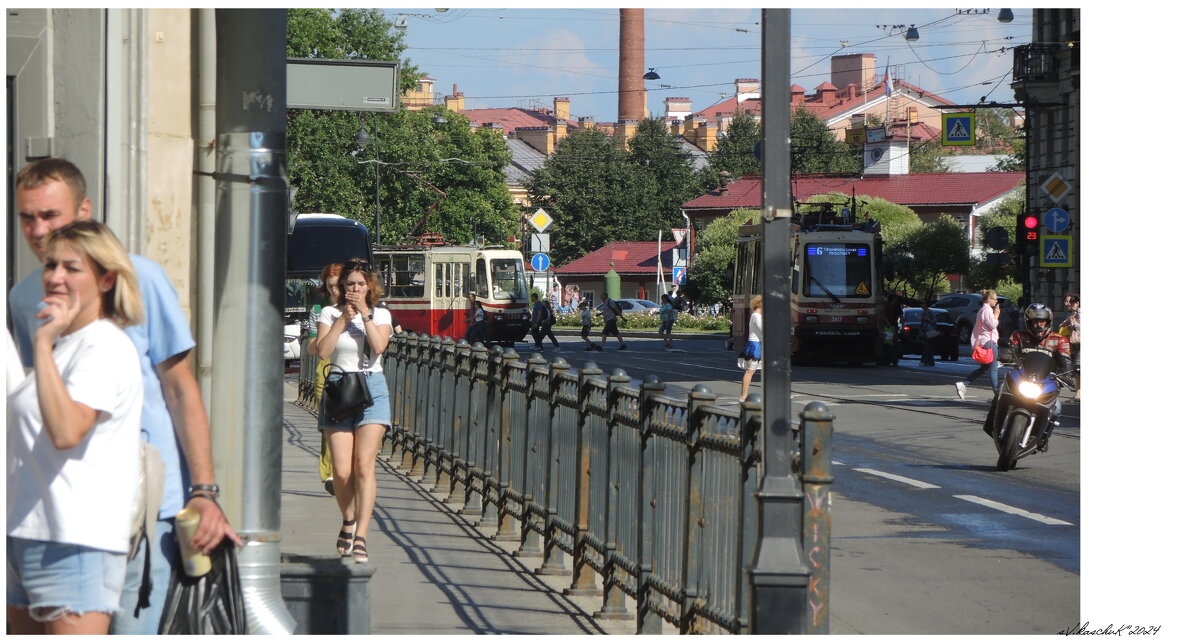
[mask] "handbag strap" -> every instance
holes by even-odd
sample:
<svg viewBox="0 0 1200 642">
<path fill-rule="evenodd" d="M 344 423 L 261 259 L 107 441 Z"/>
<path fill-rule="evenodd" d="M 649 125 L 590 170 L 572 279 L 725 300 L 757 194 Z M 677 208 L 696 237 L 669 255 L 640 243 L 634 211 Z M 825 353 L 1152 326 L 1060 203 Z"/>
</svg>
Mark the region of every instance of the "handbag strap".
<svg viewBox="0 0 1200 642">
<path fill-rule="evenodd" d="M 372 350 L 369 341 L 367 324 L 373 322 L 367 319 L 359 313 L 361 318 L 362 316 L 364 329 L 363 345 L 360 351 L 361 358 L 360 363 L 360 368 L 364 370 L 369 367 L 372 356 Z"/>
</svg>

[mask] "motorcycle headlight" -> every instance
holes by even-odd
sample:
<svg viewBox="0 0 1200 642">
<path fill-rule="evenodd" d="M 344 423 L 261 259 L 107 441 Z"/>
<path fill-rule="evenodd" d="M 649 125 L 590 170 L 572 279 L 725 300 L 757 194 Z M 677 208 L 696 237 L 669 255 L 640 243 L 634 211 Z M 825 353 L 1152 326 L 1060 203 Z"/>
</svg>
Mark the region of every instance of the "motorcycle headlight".
<svg viewBox="0 0 1200 642">
<path fill-rule="evenodd" d="M 1018 386 L 1018 392 L 1025 397 L 1036 399 L 1041 395 L 1042 389 L 1041 385 L 1033 382 L 1023 381 Z"/>
</svg>

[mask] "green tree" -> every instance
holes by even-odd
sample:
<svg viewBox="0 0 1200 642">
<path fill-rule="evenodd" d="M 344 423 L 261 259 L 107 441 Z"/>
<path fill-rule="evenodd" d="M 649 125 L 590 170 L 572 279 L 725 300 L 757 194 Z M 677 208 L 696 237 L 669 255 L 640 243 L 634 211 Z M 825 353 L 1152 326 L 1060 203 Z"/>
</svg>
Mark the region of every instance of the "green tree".
<svg viewBox="0 0 1200 642">
<path fill-rule="evenodd" d="M 504 169 L 510 157 L 503 141 L 496 133 L 483 130 L 472 132 L 466 119 L 436 107 L 419 112 L 373 113 L 296 109 L 288 110 L 289 180 L 297 189 L 295 208 L 299 211 L 342 213 L 374 228 L 377 168 L 382 241 L 395 244 L 421 223 L 421 231 L 439 233 L 449 240 L 463 243 L 479 235 L 496 242 L 518 231 L 519 214 L 507 192 Z M 400 57 L 404 49 L 403 38 L 380 11 L 363 9 L 289 9 L 287 52 L 290 57 L 389 60 L 400 61 L 399 93 L 415 86 L 420 72 Z M 361 128 L 372 142 L 360 150 L 355 141 Z M 439 128 L 431 119 L 440 114 L 450 122 Z"/>
<path fill-rule="evenodd" d="M 688 280 L 684 288 L 685 296 L 690 300 L 705 304 L 726 300 L 732 293 L 731 277 L 736 257 L 736 248 L 735 244 L 740 226 L 748 222 L 757 223 L 761 220 L 761 211 L 754 209 L 738 209 L 725 216 L 714 220 L 699 233 L 698 250 L 688 271 Z"/>
<path fill-rule="evenodd" d="M 945 173 L 951 170 L 948 160 L 952 153 L 947 147 L 941 145 L 940 140 L 934 139 L 910 145 L 909 153 L 910 173 Z"/>
<path fill-rule="evenodd" d="M 908 235 L 921 225 L 920 219 L 915 212 L 908 207 L 890 202 L 885 199 L 866 196 L 858 196 L 857 220 L 862 221 L 868 217 L 880 222 L 881 232 L 885 245 L 897 242 Z M 835 211 L 839 211 L 843 205 L 849 207 L 850 195 L 835 193 L 815 195 L 808 199 L 807 204 L 826 203 L 835 203 Z"/>
<path fill-rule="evenodd" d="M 966 278 L 967 286 L 973 289 L 996 289 L 1007 281 L 1015 281 L 1019 275 L 1014 257 L 1015 247 L 1015 240 L 1014 236 L 1017 217 L 1025 211 L 1025 192 L 1023 186 L 1012 195 L 1007 197 L 987 212 L 979 216 L 976 222 L 976 232 L 981 250 L 979 257 L 972 257 L 972 262 Z M 1006 230 L 1008 237 L 1008 242 L 1004 248 L 994 249 L 986 247 L 982 240 L 989 230 L 997 227 Z M 1004 252 L 1008 257 L 1003 265 L 994 265 L 987 262 L 986 255 L 991 252 Z"/>
<path fill-rule="evenodd" d="M 664 121 L 660 119 L 645 119 L 639 123 L 634 137 L 630 142 L 628 161 L 647 174 L 654 189 L 650 196 L 649 210 L 645 212 L 648 222 L 663 230 L 678 226 L 681 221 L 679 211 L 682 204 L 700 195 L 704 190 L 699 181 L 691 156 L 682 149 L 678 138 L 670 133 Z"/>
<path fill-rule="evenodd" d="M 816 173 L 862 173 L 862 164 L 861 151 L 857 153 L 846 143 L 837 139 L 836 135 L 828 128 L 822 120 L 805 108 L 795 110 L 790 124 L 791 163 L 792 174 Z"/>
<path fill-rule="evenodd" d="M 920 226 L 885 251 L 885 261 L 889 259 L 896 277 L 914 288 L 918 297 L 931 300 L 946 282 L 945 275 L 949 273 L 965 273 L 970 265 L 966 234 L 952 216 L 944 214 L 935 221 Z"/>
<path fill-rule="evenodd" d="M 720 172 L 727 172 L 729 177 L 735 180 L 746 175 L 761 175 L 761 164 L 753 153 L 755 144 L 761 139 L 761 130 L 758 122 L 750 113 L 738 112 L 731 121 L 725 135 L 718 139 L 717 147 L 709 157 L 708 164 L 701 172 L 701 183 L 708 189 L 714 189 L 720 186 L 719 179 Z"/>
<path fill-rule="evenodd" d="M 559 143 L 553 156 L 549 157 L 543 167 L 534 171 L 525 183 L 534 207 L 543 207 L 555 220 L 556 237 L 551 249 L 554 262 L 560 266 L 612 241 L 653 239 L 660 228 L 659 221 L 648 218 L 645 213 L 653 210 L 655 191 L 648 171 L 629 161 L 629 154 L 608 135 L 596 129 L 577 129 Z"/>
</svg>

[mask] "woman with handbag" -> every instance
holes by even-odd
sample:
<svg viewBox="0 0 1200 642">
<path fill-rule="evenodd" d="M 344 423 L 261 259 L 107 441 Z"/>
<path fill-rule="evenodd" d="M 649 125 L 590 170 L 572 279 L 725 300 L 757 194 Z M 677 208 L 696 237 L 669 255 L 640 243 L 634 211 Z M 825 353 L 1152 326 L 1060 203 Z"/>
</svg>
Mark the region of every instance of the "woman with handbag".
<svg viewBox="0 0 1200 642">
<path fill-rule="evenodd" d="M 757 295 L 752 298 L 750 305 L 751 313 L 748 325 L 747 342 L 738 359 L 738 366 L 744 370 L 739 401 L 744 402 L 749 393 L 749 388 L 755 372 L 761 370 L 762 354 L 763 320 L 762 313 L 762 295 Z"/>
<path fill-rule="evenodd" d="M 122 328 L 142 323 L 143 307 L 133 266 L 117 238 L 100 222 L 79 219 L 60 228 L 45 237 L 45 264 L 41 275 L 45 296 L 33 342 L 33 370 L 8 394 L 7 469 L 7 614 L 11 634 L 107 634 L 113 613 L 119 612 L 131 534 L 130 508 L 137 497 L 143 384 L 137 349 Z"/>
<path fill-rule="evenodd" d="M 983 300 L 971 335 L 972 357 L 981 364 L 965 378 L 967 379 L 955 383 L 956 392 L 960 399 L 965 399 L 967 386 L 984 373 L 988 372 L 994 397 L 1000 392 L 998 368 L 999 364 L 997 357 L 999 319 L 1001 310 L 998 305 L 998 297 L 995 290 L 984 290 L 981 294 Z"/>
<path fill-rule="evenodd" d="M 319 420 L 321 429 L 327 437 L 333 465 L 334 494 L 343 521 L 336 543 L 337 551 L 344 556 L 353 556 L 357 563 L 367 563 L 366 537 L 376 494 L 375 463 L 390 417 L 389 395 L 383 373 L 381 356 L 386 349 L 392 333 L 391 318 L 387 307 L 377 304 L 383 292 L 377 275 L 366 260 L 353 259 L 344 263 L 339 280 L 337 305 L 323 308 L 318 326 L 317 356 L 330 360 Z"/>
</svg>

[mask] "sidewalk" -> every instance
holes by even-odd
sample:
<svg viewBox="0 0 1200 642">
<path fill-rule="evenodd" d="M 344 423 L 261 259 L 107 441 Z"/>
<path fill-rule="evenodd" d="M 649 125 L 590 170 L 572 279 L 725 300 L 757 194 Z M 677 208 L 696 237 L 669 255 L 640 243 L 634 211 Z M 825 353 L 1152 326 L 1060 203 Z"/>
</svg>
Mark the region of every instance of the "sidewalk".
<svg viewBox="0 0 1200 642">
<path fill-rule="evenodd" d="M 371 563 L 377 569 L 370 581 L 371 634 L 634 634 L 634 622 L 605 620 L 602 627 L 592 616 L 603 605 L 599 597 L 564 597 L 561 590 L 570 584 L 570 577 L 536 575 L 531 571 L 541 559 L 514 558 L 517 542 L 494 542 L 457 514 L 456 507 L 441 503 L 426 486 L 416 483 L 384 461 L 384 451 L 377 466 L 378 496 L 368 540 Z M 333 498 L 325 492 L 316 472 L 321 440 L 313 413 L 292 403 L 298 391 L 291 381 L 284 386 L 281 537 L 283 553 L 326 556 L 336 553 L 334 544 L 341 521 Z"/>
</svg>

